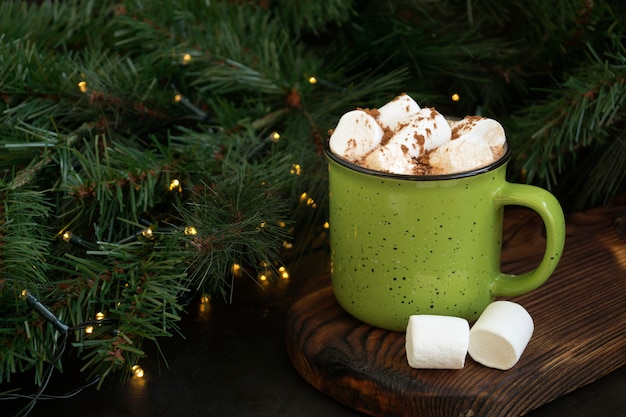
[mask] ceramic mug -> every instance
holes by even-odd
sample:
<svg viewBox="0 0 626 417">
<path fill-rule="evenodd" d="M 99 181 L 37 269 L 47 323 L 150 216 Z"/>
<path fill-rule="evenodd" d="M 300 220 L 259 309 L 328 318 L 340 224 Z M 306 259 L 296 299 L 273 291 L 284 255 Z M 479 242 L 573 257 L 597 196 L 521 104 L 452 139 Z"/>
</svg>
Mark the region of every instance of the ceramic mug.
<svg viewBox="0 0 626 417">
<path fill-rule="evenodd" d="M 547 191 L 535 186 L 507 182 L 505 178 L 507 164 L 511 156 L 510 146 L 507 142 L 504 155 L 497 161 L 485 167 L 464 173 L 432 176 L 397 175 L 370 170 L 348 162 L 326 150 L 329 167 L 329 207 L 332 285 L 337 301 L 349 314 L 370 325 L 396 331 L 405 331 L 410 314 L 429 314 L 462 317 L 473 323 L 496 296 L 516 296 L 531 291 L 543 284 L 556 268 L 563 250 L 565 238 L 565 225 L 563 211 L 557 199 Z M 535 268 L 518 276 L 501 272 L 501 258 L 503 215 L 505 205 L 525 206 L 537 212 L 545 223 L 546 247 L 542 262 Z"/>
</svg>

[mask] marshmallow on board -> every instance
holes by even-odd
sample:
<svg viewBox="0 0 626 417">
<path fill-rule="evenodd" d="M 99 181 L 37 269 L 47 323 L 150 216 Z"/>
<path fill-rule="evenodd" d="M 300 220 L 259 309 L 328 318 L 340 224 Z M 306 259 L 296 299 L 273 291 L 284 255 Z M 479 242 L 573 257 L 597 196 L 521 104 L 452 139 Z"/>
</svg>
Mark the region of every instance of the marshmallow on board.
<svg viewBox="0 0 626 417">
<path fill-rule="evenodd" d="M 495 301 L 487 307 L 472 327 L 470 331 L 468 351 L 473 360 L 485 366 L 502 370 L 507 370 L 513 367 L 520 359 L 534 331 L 533 321 L 529 313 L 519 304 L 509 301 Z"/>
<path fill-rule="evenodd" d="M 410 366 L 419 369 L 460 369 L 464 367 L 469 341 L 469 323 L 465 319 L 451 316 L 429 315 L 411 315 L 409 319 L 406 332 L 406 340 L 405 344 L 407 359 Z"/>
</svg>

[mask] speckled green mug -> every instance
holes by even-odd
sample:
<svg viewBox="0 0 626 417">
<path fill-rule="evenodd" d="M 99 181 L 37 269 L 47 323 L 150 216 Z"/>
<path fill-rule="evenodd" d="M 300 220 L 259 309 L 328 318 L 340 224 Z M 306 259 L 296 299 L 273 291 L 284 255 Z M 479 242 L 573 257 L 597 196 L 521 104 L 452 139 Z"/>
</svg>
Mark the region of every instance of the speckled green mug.
<svg viewBox="0 0 626 417">
<path fill-rule="evenodd" d="M 511 152 L 508 143 L 504 156 L 489 166 L 466 173 L 435 176 L 416 176 L 387 174 L 359 167 L 336 156 L 326 149 L 329 166 L 331 262 L 332 285 L 338 302 L 349 314 L 370 325 L 396 331 L 405 331 L 410 314 L 432 314 L 462 317 L 473 323 L 496 296 L 512 296 L 530 292 L 544 283 L 553 272 L 559 261 L 565 242 L 565 225 L 563 212 L 556 198 L 546 190 L 534 186 L 507 182 L 504 176 Z M 542 217 L 546 231 L 546 249 L 541 263 L 530 271 L 516 276 L 500 272 L 504 205 L 521 205 L 535 210 Z"/>
</svg>

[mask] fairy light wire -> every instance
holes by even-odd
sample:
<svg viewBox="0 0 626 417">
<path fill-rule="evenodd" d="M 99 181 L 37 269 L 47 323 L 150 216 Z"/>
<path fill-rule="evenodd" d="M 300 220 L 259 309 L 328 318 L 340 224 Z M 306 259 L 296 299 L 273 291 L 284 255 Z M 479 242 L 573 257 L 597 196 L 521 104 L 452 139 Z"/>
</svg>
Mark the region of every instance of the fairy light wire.
<svg viewBox="0 0 626 417">
<path fill-rule="evenodd" d="M 14 417 L 25 417 L 31 412 L 38 401 L 46 399 L 67 398 L 74 396 L 86 388 L 98 382 L 100 377 L 61 396 L 47 395 L 43 394 L 49 383 L 56 364 L 60 361 L 66 349 L 69 332 L 82 329 L 92 325 L 102 325 L 117 322 L 114 320 L 106 318 L 87 321 L 71 327 L 66 325 L 62 322 L 48 309 L 26 290 L 22 290 L 22 297 L 27 305 L 34 310 L 48 321 L 60 335 L 57 345 L 55 354 L 42 376 L 42 383 L 35 394 L 30 395 L 14 394 L 4 397 L 0 397 L 4 400 L 9 399 L 31 399 Z"/>
<path fill-rule="evenodd" d="M 48 366 L 43 376 L 43 381 L 41 385 L 37 391 L 32 397 L 30 401 L 14 416 L 17 417 L 24 417 L 28 415 L 32 410 L 36 404 L 38 400 L 42 397 L 44 391 L 47 387 L 49 383 L 53 371 L 55 367 L 55 363 L 60 360 L 65 350 L 67 340 L 68 336 L 68 332 L 66 331 L 61 333 L 59 348 L 56 354 Z"/>
</svg>

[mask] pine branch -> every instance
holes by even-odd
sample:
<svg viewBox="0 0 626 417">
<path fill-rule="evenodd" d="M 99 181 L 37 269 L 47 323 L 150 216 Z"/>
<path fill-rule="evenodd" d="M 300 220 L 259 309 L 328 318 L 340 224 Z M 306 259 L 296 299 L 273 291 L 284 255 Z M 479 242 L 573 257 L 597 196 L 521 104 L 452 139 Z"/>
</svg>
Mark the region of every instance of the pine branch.
<svg viewBox="0 0 626 417">
<path fill-rule="evenodd" d="M 605 154 L 607 148 L 620 148 L 622 139 L 620 133 L 624 125 L 626 102 L 626 48 L 616 48 L 616 55 L 599 56 L 594 50 L 590 52 L 594 61 L 575 70 L 570 77 L 557 88 L 548 91 L 547 99 L 540 104 L 536 104 L 517 113 L 511 122 L 510 135 L 519 157 L 520 169 L 526 171 L 529 181 L 539 183 L 556 190 L 560 189 L 559 179 L 567 172 L 577 172 L 579 161 L 592 151 L 600 155 Z M 611 164 L 604 164 L 597 159 L 598 168 L 594 168 L 596 183 L 585 182 L 591 188 L 584 190 L 577 189 L 582 196 L 597 196 L 582 204 L 580 198 L 576 205 L 578 208 L 590 203 L 599 203 L 598 196 L 605 195 L 604 200 L 609 199 L 620 189 L 619 174 L 616 181 L 613 169 L 621 166 L 622 162 L 619 158 Z M 602 180 L 598 172 L 603 172 L 608 179 Z M 619 45 L 620 40 L 616 39 L 615 45 Z"/>
</svg>

